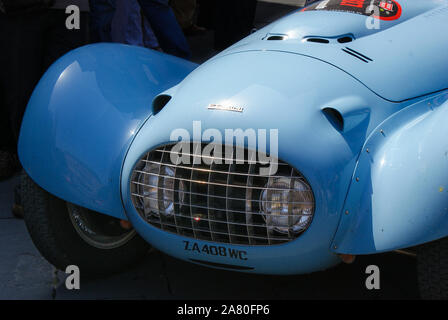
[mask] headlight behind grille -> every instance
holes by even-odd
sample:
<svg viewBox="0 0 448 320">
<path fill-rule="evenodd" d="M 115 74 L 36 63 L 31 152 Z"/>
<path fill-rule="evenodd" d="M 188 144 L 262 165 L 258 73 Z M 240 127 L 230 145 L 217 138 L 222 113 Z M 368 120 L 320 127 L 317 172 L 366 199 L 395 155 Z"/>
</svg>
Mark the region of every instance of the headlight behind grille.
<svg viewBox="0 0 448 320">
<path fill-rule="evenodd" d="M 215 161 L 210 165 L 194 163 L 193 158 L 200 156 L 191 154 L 182 154 L 188 157 L 187 163 L 173 164 L 170 157 L 173 145 L 167 145 L 147 153 L 139 162 L 134 169 L 131 181 L 132 202 L 139 213 L 149 224 L 166 231 L 192 238 L 224 243 L 251 245 L 270 245 L 288 242 L 296 238 L 309 227 L 313 217 L 315 204 L 313 193 L 306 179 L 296 170 L 282 161 L 278 161 L 278 172 L 271 176 L 259 176 L 260 163 L 247 160 L 226 164 L 224 159 L 220 165 Z M 248 151 L 244 149 L 244 154 L 248 156 Z M 235 147 L 232 154 L 237 154 Z"/>
</svg>

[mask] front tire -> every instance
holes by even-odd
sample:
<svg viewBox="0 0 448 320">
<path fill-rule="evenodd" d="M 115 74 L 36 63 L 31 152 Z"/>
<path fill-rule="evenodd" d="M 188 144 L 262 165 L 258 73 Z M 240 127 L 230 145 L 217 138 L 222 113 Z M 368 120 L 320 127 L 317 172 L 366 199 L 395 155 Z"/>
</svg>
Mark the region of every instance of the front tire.
<svg viewBox="0 0 448 320">
<path fill-rule="evenodd" d="M 121 229 L 119 220 L 69 203 L 53 196 L 38 186 L 25 172 L 21 179 L 21 185 L 22 203 L 24 211 L 24 219 L 32 241 L 43 256 L 58 269 L 65 271 L 66 267 L 70 265 L 78 266 L 83 276 L 94 277 L 112 274 L 123 270 L 140 261 L 148 253 L 149 245 L 132 230 Z"/>
<path fill-rule="evenodd" d="M 442 299 L 444 300 L 448 299 L 448 237 L 440 240 L 425 244 L 418 248 L 417 261 L 418 279 L 421 298 L 428 300 L 438 300 Z"/>
</svg>

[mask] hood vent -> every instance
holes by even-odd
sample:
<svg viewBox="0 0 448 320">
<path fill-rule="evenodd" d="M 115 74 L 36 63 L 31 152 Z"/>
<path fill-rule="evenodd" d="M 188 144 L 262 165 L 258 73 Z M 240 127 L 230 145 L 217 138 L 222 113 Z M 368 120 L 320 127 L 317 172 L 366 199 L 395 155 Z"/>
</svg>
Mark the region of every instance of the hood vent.
<svg viewBox="0 0 448 320">
<path fill-rule="evenodd" d="M 330 44 L 343 44 L 348 43 L 354 41 L 354 37 L 350 34 L 345 34 L 347 35 L 342 35 L 334 37 L 311 36 L 305 37 L 303 39 L 303 41 L 315 43 Z"/>
<path fill-rule="evenodd" d="M 328 107 L 330 108 L 324 108 L 322 111 L 332 125 L 339 131 L 343 131 L 344 129 L 344 119 L 340 112 L 338 110 Z"/>
<path fill-rule="evenodd" d="M 347 47 L 344 48 L 346 49 L 341 49 L 345 52 L 353 56 L 366 63 L 372 62 L 374 61 L 370 58 L 354 50 Z"/>
<path fill-rule="evenodd" d="M 327 39 L 321 38 L 307 38 L 307 42 L 320 43 L 324 44 L 328 44 L 331 42 Z"/>
<path fill-rule="evenodd" d="M 153 111 L 153 115 L 155 115 L 161 111 L 168 103 L 171 99 L 172 98 L 170 95 L 164 94 L 160 94 L 153 100 L 152 107 Z"/>
<path fill-rule="evenodd" d="M 272 41 L 285 40 L 287 39 L 287 36 L 283 35 L 271 35 L 266 38 L 266 40 Z"/>
<path fill-rule="evenodd" d="M 307 36 L 302 38 L 302 42 L 307 42 L 325 44 L 342 44 L 349 43 L 355 40 L 355 39 L 352 34 L 345 34 L 339 36 L 333 37 L 311 36 Z M 280 34 L 268 33 L 263 39 L 263 40 L 272 41 L 279 41 L 291 39 L 287 34 Z"/>
<path fill-rule="evenodd" d="M 337 42 L 338 41 L 340 43 L 348 43 L 353 41 L 354 40 L 353 38 L 349 36 L 344 36 L 346 37 L 342 37 L 338 38 Z"/>
</svg>

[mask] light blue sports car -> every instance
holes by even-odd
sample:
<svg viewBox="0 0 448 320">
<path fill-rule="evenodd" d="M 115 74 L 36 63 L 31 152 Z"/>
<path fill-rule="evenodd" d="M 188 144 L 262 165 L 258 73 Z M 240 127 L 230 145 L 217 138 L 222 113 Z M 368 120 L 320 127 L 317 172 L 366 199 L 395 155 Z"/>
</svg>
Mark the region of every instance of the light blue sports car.
<svg viewBox="0 0 448 320">
<path fill-rule="evenodd" d="M 184 60 L 143 48 L 114 44 L 99 44 L 82 47 L 62 57 L 46 72 L 33 93 L 24 117 L 19 144 L 19 156 L 26 173 L 21 180 L 26 223 L 36 247 L 56 267 L 65 269 L 67 265 L 78 265 L 84 274 L 94 275 L 118 271 L 135 262 L 146 252 L 148 244 L 174 257 L 202 265 L 225 269 L 268 274 L 301 274 L 327 269 L 343 261 L 349 262 L 356 256 L 417 247 L 421 294 L 427 298 L 448 298 L 448 62 L 448 0 L 323 0 L 297 11 L 256 32 L 199 66 Z"/>
</svg>

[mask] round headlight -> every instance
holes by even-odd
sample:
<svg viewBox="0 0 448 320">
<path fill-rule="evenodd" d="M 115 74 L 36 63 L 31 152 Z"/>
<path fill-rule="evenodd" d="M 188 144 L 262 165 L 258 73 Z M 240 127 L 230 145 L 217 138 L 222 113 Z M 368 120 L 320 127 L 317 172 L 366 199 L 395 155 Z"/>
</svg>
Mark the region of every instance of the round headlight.
<svg viewBox="0 0 448 320">
<path fill-rule="evenodd" d="M 292 233 L 296 234 L 305 230 L 312 220 L 314 209 L 314 198 L 310 187 L 306 182 L 299 178 L 276 177 L 269 180 L 265 188 L 261 194 L 262 209 L 263 217 L 269 230 L 273 230 L 285 234 Z"/>
<path fill-rule="evenodd" d="M 174 213 L 174 187 L 175 181 L 174 177 L 175 175 L 174 170 L 170 167 L 165 166 L 161 168 L 156 164 L 148 164 L 141 170 L 145 173 L 141 173 L 139 179 L 140 186 L 143 197 L 143 205 L 146 214 L 159 216 L 160 213 L 166 216 L 172 216 Z"/>
</svg>

